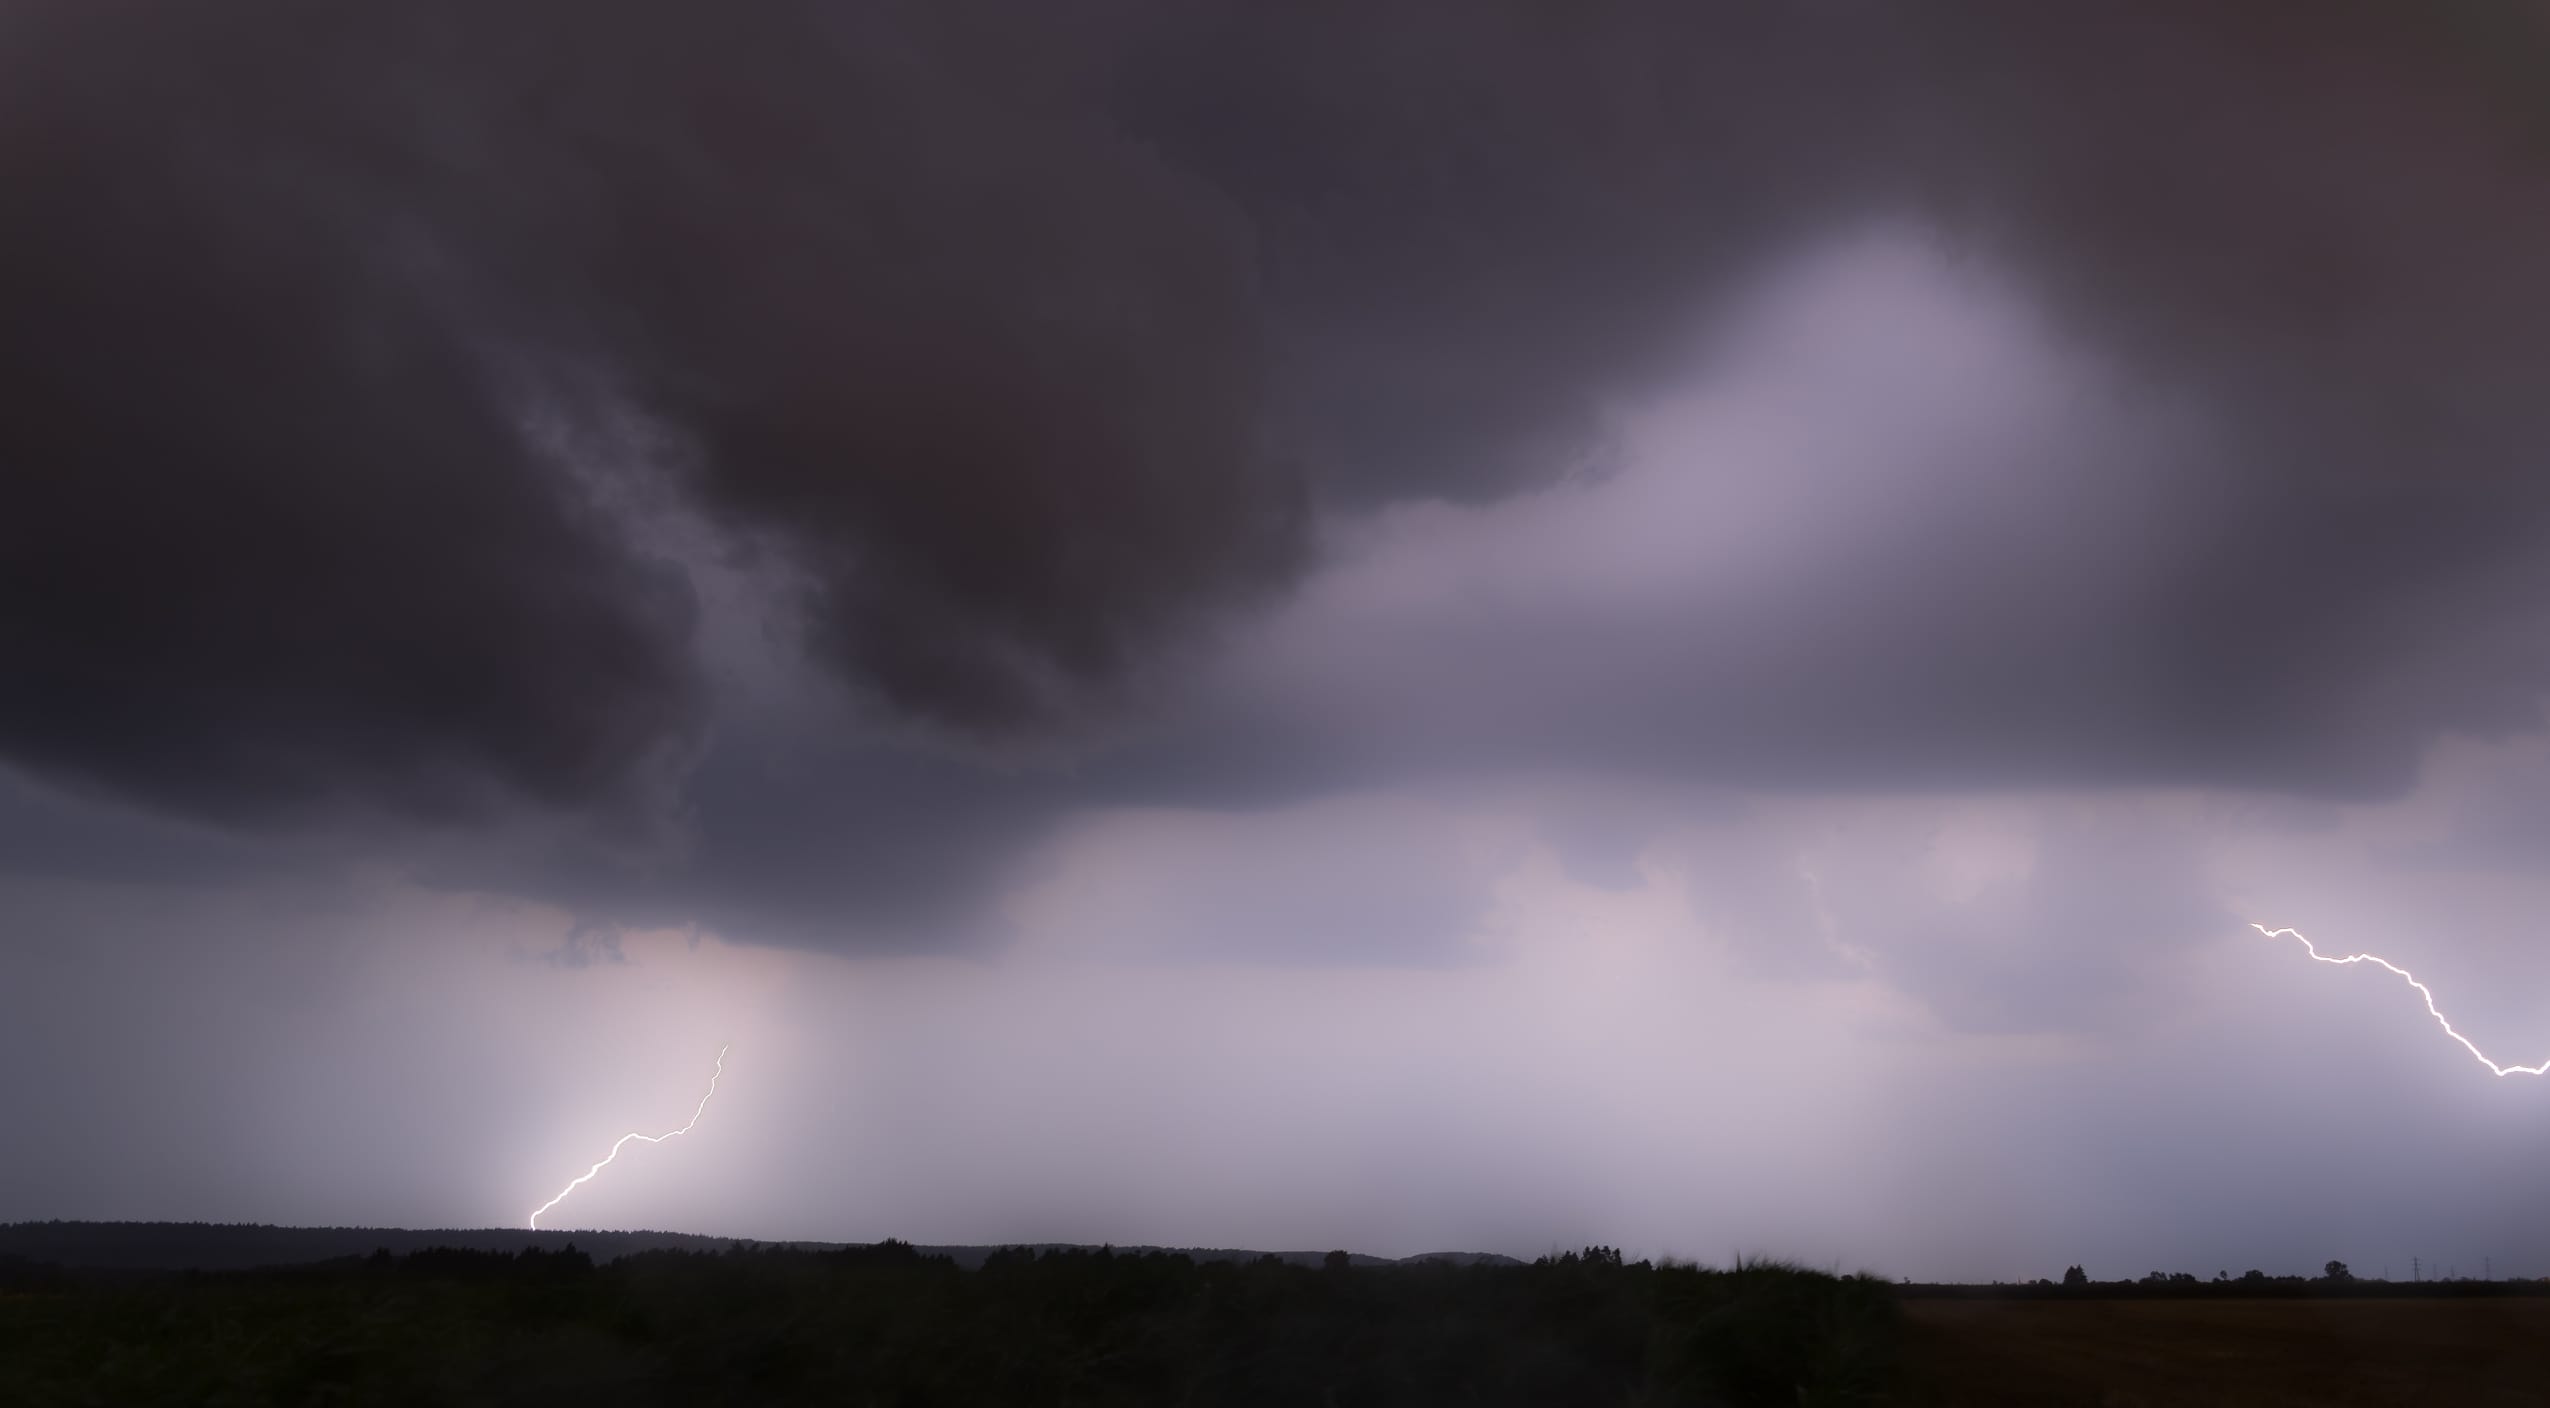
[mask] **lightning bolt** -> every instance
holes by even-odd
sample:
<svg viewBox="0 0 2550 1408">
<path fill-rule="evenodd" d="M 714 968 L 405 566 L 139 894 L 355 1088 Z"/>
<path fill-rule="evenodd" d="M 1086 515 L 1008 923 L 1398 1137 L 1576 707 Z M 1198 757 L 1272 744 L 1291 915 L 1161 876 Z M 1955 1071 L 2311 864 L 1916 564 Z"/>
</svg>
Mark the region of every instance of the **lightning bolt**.
<svg viewBox="0 0 2550 1408">
<path fill-rule="evenodd" d="M 2333 957 L 2321 954 L 2302 933 L 2290 927 L 2272 929 L 2253 922 L 2251 927 L 2269 938 L 2290 937 L 2301 943 L 2309 957 L 2319 962 L 2342 966 L 2363 963 L 2374 964 L 2398 976 L 2421 995 L 2428 1012 L 2442 1030 L 2496 1076 L 2522 1075 L 2541 1076 L 2550 1072 L 2550 1059 L 2535 1065 L 2500 1065 L 2488 1058 L 2471 1040 L 2455 1029 L 2438 1007 L 2433 992 L 2407 970 L 2369 953 L 2358 953 L 2343 957 Z"/>
<path fill-rule="evenodd" d="M 680 1128 L 660 1135 L 650 1135 L 634 1132 L 621 1136 L 606 1155 L 529 1215 L 528 1226 L 536 1231 L 538 1218 L 548 1212 L 577 1188 L 590 1180 L 614 1160 L 622 1149 L 632 1141 L 661 1143 L 689 1132 L 698 1122 L 715 1092 L 729 1046 L 721 1046 L 707 1091 L 703 1096 L 689 1122 Z"/>
</svg>

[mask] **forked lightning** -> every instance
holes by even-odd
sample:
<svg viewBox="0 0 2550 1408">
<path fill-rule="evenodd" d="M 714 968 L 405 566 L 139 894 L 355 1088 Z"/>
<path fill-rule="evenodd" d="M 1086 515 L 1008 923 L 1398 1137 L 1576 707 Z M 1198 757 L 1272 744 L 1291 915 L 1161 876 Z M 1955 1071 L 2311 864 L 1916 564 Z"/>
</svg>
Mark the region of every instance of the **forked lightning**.
<svg viewBox="0 0 2550 1408">
<path fill-rule="evenodd" d="M 2423 998 L 2427 1010 L 2443 1031 L 2498 1077 L 2519 1075 L 2541 1076 L 2550 1072 L 2550 1059 L 2535 1065 L 2500 1065 L 2488 1058 L 2475 1044 L 2453 1027 L 2438 1007 L 2433 992 L 2405 969 L 2370 953 L 2358 953 L 2343 957 L 2322 955 L 2303 934 L 2290 927 L 2272 929 L 2254 922 L 2250 926 L 2269 938 L 2290 937 L 2299 942 L 2313 960 L 2334 965 L 2374 964 L 2400 977 Z"/>
<path fill-rule="evenodd" d="M 621 1136 L 606 1155 L 529 1215 L 528 1225 L 536 1231 L 538 1218 L 548 1212 L 577 1188 L 591 1179 L 614 1160 L 625 1145 L 632 1141 L 660 1143 L 689 1132 L 699 1121 L 716 1089 L 728 1047 L 721 1046 L 708 1088 L 689 1122 L 680 1128 L 661 1135 L 650 1135 L 634 1132 Z"/>
</svg>

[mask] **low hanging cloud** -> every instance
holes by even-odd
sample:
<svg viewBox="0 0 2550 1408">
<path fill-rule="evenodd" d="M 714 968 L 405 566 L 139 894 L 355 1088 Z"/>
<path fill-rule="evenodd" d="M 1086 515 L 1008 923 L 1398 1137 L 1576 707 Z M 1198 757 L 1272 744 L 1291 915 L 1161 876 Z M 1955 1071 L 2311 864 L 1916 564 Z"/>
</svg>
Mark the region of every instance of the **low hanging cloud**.
<svg viewBox="0 0 2550 1408">
<path fill-rule="evenodd" d="M 1155 961 L 1350 966 L 1456 966 L 1486 958 L 1481 932 L 1495 883 L 1519 867 L 1527 852 L 1508 822 L 1435 801 L 1380 797 L 1330 799 L 1301 807 L 1240 813 L 1167 810 L 1104 811 L 1083 818 L 1041 853 L 1037 873 L 1011 907 L 1010 919 L 1043 952 Z"/>
<path fill-rule="evenodd" d="M 2536 728 L 2550 665 L 2543 445 L 2550 230 L 2537 10 L 2474 1 L 2313 13 L 2258 3 L 1661 5 L 1288 8 L 1120 3 L 1064 17 L 1006 5 L 466 3 L 413 12 L 268 0 L 216 7 L 52 3 L 18 9 L 0 68 L 0 175 L 11 191 L 0 362 L 18 408 L 0 434 L 0 760 L 87 801 L 259 832 L 370 818 L 362 844 L 449 881 L 567 897 L 584 910 L 820 943 L 979 932 L 974 894 L 1092 809 L 1303 802 L 1424 773 L 1613 772 L 1784 790 L 2184 781 L 2361 796 L 2400 788 L 2435 734 Z M 771 733 L 712 664 L 720 629 L 777 632 L 815 706 Z M 654 838 L 654 854 L 510 844 L 525 811 Z M 702 605 L 699 553 L 759 583 L 767 618 L 719 624 Z M 689 560 L 631 526 L 633 494 L 692 534 Z"/>
</svg>

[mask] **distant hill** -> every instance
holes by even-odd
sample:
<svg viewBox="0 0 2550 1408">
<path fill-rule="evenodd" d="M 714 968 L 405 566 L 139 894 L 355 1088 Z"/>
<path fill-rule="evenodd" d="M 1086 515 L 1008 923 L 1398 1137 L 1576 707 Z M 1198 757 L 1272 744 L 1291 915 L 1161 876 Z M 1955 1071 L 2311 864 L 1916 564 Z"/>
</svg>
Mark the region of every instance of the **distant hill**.
<svg viewBox="0 0 2550 1408">
<path fill-rule="evenodd" d="M 714 1251 L 733 1246 L 834 1250 L 864 1244 L 804 1241 L 770 1242 L 663 1231 L 531 1230 L 520 1228 L 432 1229 L 342 1227 L 314 1228 L 251 1224 L 47 1221 L 0 1224 L 0 1257 L 90 1271 L 235 1270 L 365 1256 L 383 1248 L 399 1256 L 436 1246 L 512 1253 L 535 1247 L 555 1249 L 571 1243 L 600 1262 L 654 1250 Z M 1520 1265 L 1516 1259 L 1493 1253 L 1439 1252 L 1401 1259 L 1352 1254 L 1353 1265 Z M 1241 1249 L 1120 1246 L 1122 1252 L 1181 1251 L 1198 1261 L 1253 1261 L 1270 1253 Z M 962 1268 L 973 1269 L 1005 1244 L 920 1246 L 921 1253 L 947 1256 Z M 1327 1254 L 1322 1250 L 1271 1253 L 1287 1264 L 1317 1266 Z M 1022 1244 L 1040 1252 L 1079 1244 Z"/>
<path fill-rule="evenodd" d="M 1476 1266 L 1508 1266 L 1525 1264 L 1519 1259 L 1495 1253 L 1438 1251 L 1418 1254 L 1396 1260 L 1398 1265 L 1442 1264 L 1459 1267 Z"/>
<path fill-rule="evenodd" d="M 570 1241 L 599 1261 L 660 1249 L 717 1250 L 733 1244 L 733 1240 L 685 1233 L 649 1231 L 535 1231 L 520 1228 L 434 1229 L 339 1227 L 291 1227 L 251 1224 L 50 1221 L 0 1224 L 0 1254 L 82 1270 L 231 1270 L 305 1264 L 387 1250 L 399 1255 L 438 1246 L 513 1253 L 532 1247 L 555 1249 Z M 830 1249 L 843 1244 L 797 1243 L 808 1249 Z"/>
</svg>

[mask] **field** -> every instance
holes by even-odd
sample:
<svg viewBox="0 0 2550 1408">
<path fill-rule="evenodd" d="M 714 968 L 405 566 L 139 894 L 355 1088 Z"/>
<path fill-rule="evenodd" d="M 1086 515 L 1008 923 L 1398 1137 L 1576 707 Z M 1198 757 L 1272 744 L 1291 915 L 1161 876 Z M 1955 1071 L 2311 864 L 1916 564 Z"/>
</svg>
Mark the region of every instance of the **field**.
<svg viewBox="0 0 2550 1408">
<path fill-rule="evenodd" d="M 2182 1278 L 2062 1287 L 1911 1285 L 1757 1260 L 1722 1269 L 1628 1260 L 1601 1246 L 1527 1263 L 1486 1255 L 1409 1258 L 1146 1249 L 755 1245 L 662 1233 L 591 1233 L 592 1248 L 530 1246 L 557 1233 L 50 1223 L 0 1226 L 0 1404 L 525 1403 L 608 1400 L 618 1405 L 794 1402 L 1292 1405 L 1430 1405 L 1954 1408 L 2044 1405 L 2550 1405 L 2550 1282 L 2266 1278 L 2256 1286 Z"/>
<path fill-rule="evenodd" d="M 1901 1348 L 1908 1403 L 1923 1405 L 2097 1405 L 2101 1408 L 2224 1405 L 2454 1405 L 2459 1408 L 2550 1403 L 2550 1299 L 1911 1300 L 1902 1304 Z"/>
</svg>

